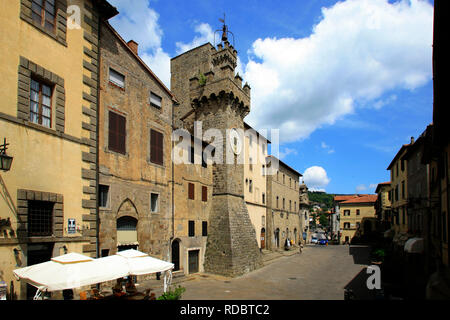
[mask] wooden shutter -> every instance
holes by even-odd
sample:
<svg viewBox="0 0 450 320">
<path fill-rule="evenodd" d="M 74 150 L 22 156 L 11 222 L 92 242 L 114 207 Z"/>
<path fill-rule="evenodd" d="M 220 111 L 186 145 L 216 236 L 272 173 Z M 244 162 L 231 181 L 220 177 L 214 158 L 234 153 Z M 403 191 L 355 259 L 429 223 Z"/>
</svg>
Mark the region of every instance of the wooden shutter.
<svg viewBox="0 0 450 320">
<path fill-rule="evenodd" d="M 110 150 L 124 154 L 126 153 L 126 118 L 115 113 L 111 111 L 109 113 L 109 128 L 108 143 L 108 147 Z"/>
<path fill-rule="evenodd" d="M 192 199 L 193 200 L 195 199 L 194 194 L 195 196 L 195 188 L 193 183 L 188 183 L 188 199 Z"/>
<path fill-rule="evenodd" d="M 206 186 L 202 186 L 202 201 L 207 201 L 207 188 Z"/>
<path fill-rule="evenodd" d="M 117 148 L 117 137 L 116 139 L 117 125 L 116 114 L 113 112 L 109 111 L 109 121 L 108 140 L 108 149 L 113 150 L 115 151 Z"/>
<path fill-rule="evenodd" d="M 150 145 L 150 160 L 151 162 L 156 164 L 163 165 L 163 134 L 159 132 L 152 129 L 151 128 Z"/>
</svg>

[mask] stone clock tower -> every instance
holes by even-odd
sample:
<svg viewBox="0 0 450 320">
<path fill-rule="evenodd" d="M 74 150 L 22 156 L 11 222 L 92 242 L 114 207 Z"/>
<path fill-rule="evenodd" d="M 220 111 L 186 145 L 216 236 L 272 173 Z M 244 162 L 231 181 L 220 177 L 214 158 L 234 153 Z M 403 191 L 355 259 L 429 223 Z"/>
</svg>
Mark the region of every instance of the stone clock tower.
<svg viewBox="0 0 450 320">
<path fill-rule="evenodd" d="M 242 85 L 242 79 L 239 75 L 235 75 L 237 52 L 228 41 L 226 25 L 223 29 L 222 42 L 215 48 L 209 43 L 193 49 L 171 60 L 171 89 L 181 104 L 174 110 L 175 120 L 183 119 L 185 128 L 192 130 L 192 121 L 201 121 L 203 132 L 213 128 L 220 131 L 222 138 L 215 141 L 218 150 L 222 147 L 223 155 L 221 162 L 213 164 L 213 186 L 212 209 L 209 217 L 208 230 L 208 238 L 206 247 L 204 268 L 206 272 L 228 276 L 236 276 L 249 272 L 262 266 L 262 258 L 257 244 L 255 231 L 250 219 L 244 199 L 244 164 L 238 160 L 239 150 L 234 155 L 231 151 L 235 143 L 245 145 L 242 137 L 235 133 L 244 131 L 244 117 L 250 112 L 250 88 L 248 84 Z M 227 161 L 227 151 L 231 152 L 231 161 Z"/>
</svg>

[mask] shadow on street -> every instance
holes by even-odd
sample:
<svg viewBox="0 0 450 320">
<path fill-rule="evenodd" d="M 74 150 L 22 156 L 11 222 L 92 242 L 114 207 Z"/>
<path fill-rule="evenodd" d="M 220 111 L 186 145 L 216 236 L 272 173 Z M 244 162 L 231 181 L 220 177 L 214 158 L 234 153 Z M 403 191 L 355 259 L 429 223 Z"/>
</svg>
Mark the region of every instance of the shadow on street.
<svg viewBox="0 0 450 320">
<path fill-rule="evenodd" d="M 367 279 L 372 275 L 367 273 L 367 267 L 364 267 L 360 272 L 356 274 L 354 278 L 344 287 L 344 299 L 349 300 L 376 300 L 380 291 L 374 289 L 370 290 L 367 285 Z M 351 255 L 355 264 L 366 266 L 370 266 L 370 257 L 371 247 L 367 245 L 349 245 L 349 255 Z"/>
</svg>

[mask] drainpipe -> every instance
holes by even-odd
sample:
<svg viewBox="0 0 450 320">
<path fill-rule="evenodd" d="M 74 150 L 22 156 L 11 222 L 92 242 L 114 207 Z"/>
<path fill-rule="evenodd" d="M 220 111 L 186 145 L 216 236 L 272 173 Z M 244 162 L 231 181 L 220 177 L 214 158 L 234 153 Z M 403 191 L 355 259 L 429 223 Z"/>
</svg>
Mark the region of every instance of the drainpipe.
<svg viewBox="0 0 450 320">
<path fill-rule="evenodd" d="M 174 189 L 175 180 L 174 173 L 174 164 L 173 159 L 171 159 L 171 168 L 172 180 L 171 193 L 171 197 L 172 229 L 172 234 L 169 240 L 168 261 L 171 261 L 171 245 L 174 238 Z M 173 101 L 172 106 L 172 121 L 171 126 L 172 130 L 171 137 L 171 148 L 172 146 L 170 158 L 171 157 L 172 157 L 172 152 L 174 149 L 174 142 L 172 138 L 172 134 L 175 129 L 174 124 L 174 107 L 179 104 Z"/>
<path fill-rule="evenodd" d="M 97 73 L 97 99 L 96 122 L 96 256 L 98 259 L 100 255 L 99 240 L 99 230 L 100 226 L 99 207 L 98 197 L 99 195 L 99 149 L 100 151 L 99 144 L 99 134 L 100 128 L 99 130 L 100 104 L 100 96 L 101 74 L 101 67 L 100 69 L 101 61 L 101 47 L 100 43 L 101 31 L 101 24 L 102 22 L 100 14 L 98 20 L 97 36 L 98 40 L 98 50 Z"/>
</svg>

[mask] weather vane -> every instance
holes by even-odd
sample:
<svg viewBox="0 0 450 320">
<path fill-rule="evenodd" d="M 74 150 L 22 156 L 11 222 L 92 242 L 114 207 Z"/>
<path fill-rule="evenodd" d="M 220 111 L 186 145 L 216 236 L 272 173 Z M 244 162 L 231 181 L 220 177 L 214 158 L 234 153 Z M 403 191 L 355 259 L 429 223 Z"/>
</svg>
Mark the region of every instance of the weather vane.
<svg viewBox="0 0 450 320">
<path fill-rule="evenodd" d="M 214 46 L 216 46 L 215 36 L 217 32 L 223 31 L 222 32 L 222 39 L 221 37 L 222 42 L 227 42 L 228 40 L 228 33 L 230 33 L 233 37 L 233 46 L 235 46 L 234 39 L 234 34 L 230 31 L 229 31 L 225 21 L 226 16 L 224 12 L 223 20 L 219 18 L 219 21 L 223 23 L 222 29 L 219 29 L 215 31 L 214 36 Z"/>
</svg>

